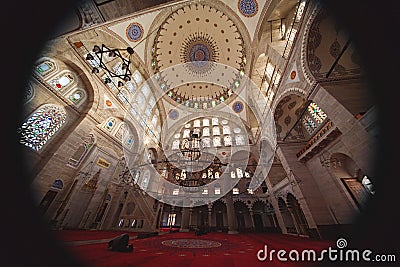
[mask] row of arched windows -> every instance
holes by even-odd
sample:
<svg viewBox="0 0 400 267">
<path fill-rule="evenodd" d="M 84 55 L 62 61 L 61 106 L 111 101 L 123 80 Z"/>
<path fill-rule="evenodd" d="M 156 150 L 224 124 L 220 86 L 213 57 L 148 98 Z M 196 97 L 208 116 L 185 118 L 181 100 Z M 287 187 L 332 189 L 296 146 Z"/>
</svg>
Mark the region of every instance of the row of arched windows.
<svg viewBox="0 0 400 267">
<path fill-rule="evenodd" d="M 56 64 L 55 60 L 45 57 L 38 60 L 34 68 L 34 72 L 56 91 L 60 93 L 63 97 L 76 106 L 78 106 L 83 103 L 87 96 L 86 91 L 78 86 L 78 82 L 77 75 L 73 71 L 64 69 L 63 70 Z"/>
</svg>

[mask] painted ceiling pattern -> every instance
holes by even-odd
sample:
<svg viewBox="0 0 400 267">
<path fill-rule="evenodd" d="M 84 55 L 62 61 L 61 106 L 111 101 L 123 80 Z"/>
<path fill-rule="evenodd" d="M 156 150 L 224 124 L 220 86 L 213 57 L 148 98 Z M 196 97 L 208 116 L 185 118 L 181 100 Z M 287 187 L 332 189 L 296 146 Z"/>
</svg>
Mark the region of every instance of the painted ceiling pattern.
<svg viewBox="0 0 400 267">
<path fill-rule="evenodd" d="M 217 73 L 222 77 L 234 77 L 229 71 L 233 69 L 241 71 L 244 76 L 244 67 L 246 62 L 243 38 L 238 29 L 231 19 L 225 14 L 216 8 L 203 4 L 189 4 L 177 10 L 168 16 L 157 32 L 152 50 L 152 66 L 155 73 L 161 72 L 169 68 L 168 75 L 164 75 L 163 79 L 166 85 L 175 84 L 174 88 L 166 88 L 171 90 L 170 94 L 173 99 L 182 102 L 189 99 L 197 99 L 221 101 L 221 97 L 223 97 L 222 103 L 233 94 L 229 90 L 233 79 L 230 79 L 231 84 L 224 84 L 222 79 L 219 85 L 217 81 L 208 83 L 204 80 L 214 81 L 216 65 L 226 65 L 227 73 Z M 178 67 L 174 70 L 174 66 L 183 66 L 184 73 L 180 72 Z M 196 82 L 199 78 L 203 82 Z"/>
<path fill-rule="evenodd" d="M 351 43 L 351 40 L 347 33 L 340 26 L 325 9 L 319 11 L 310 27 L 307 42 L 307 54 L 306 52 L 308 68 L 315 79 L 319 80 L 343 78 L 355 77 L 360 75 L 360 62 L 359 57 Z"/>
</svg>

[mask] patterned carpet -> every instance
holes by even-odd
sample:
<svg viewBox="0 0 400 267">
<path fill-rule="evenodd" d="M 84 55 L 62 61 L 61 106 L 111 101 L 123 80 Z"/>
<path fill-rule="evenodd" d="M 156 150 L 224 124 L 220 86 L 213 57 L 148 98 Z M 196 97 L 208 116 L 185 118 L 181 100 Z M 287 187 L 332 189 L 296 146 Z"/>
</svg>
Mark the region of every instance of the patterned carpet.
<svg viewBox="0 0 400 267">
<path fill-rule="evenodd" d="M 149 266 L 165 267 L 172 266 L 176 267 L 181 266 L 193 267 L 200 266 L 233 266 L 238 267 L 243 266 L 247 267 L 252 266 L 316 266 L 309 262 L 283 262 L 276 260 L 269 262 L 262 262 L 257 259 L 257 252 L 263 248 L 266 243 L 269 249 L 297 249 L 300 251 L 306 249 L 312 249 L 319 251 L 332 245 L 332 242 L 313 240 L 307 238 L 277 234 L 257 233 L 230 235 L 223 233 L 210 233 L 201 236 L 197 236 L 192 232 L 187 233 L 169 233 L 144 239 L 131 239 L 129 243 L 133 245 L 134 249 L 133 253 L 114 252 L 106 250 L 106 243 L 98 243 L 83 245 L 68 246 L 73 253 L 84 263 L 88 266 L 136 266 L 140 267 Z"/>
</svg>

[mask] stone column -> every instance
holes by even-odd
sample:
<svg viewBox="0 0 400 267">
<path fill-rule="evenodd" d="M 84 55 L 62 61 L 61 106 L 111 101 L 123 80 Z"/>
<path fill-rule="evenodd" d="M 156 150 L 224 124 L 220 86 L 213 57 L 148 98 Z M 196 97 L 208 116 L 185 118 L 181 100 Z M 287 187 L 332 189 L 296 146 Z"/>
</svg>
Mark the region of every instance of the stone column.
<svg viewBox="0 0 400 267">
<path fill-rule="evenodd" d="M 190 228 L 190 225 L 193 225 L 192 218 L 193 220 L 193 215 L 192 217 L 193 213 L 193 207 L 190 207 L 189 210 L 189 227 L 187 228 Z"/>
<path fill-rule="evenodd" d="M 238 234 L 237 225 L 237 221 L 236 214 L 234 208 L 233 200 L 232 191 L 229 191 L 226 195 L 225 197 L 227 210 L 228 224 L 228 234 Z"/>
<path fill-rule="evenodd" d="M 184 204 L 182 208 L 182 218 L 180 232 L 189 232 L 189 228 L 190 212 L 190 207 L 187 206 L 189 200 L 188 198 L 184 198 L 183 203 Z"/>
<path fill-rule="evenodd" d="M 212 209 L 209 205 L 208 210 L 208 227 L 211 228 L 212 216 Z"/>
<path fill-rule="evenodd" d="M 254 232 L 255 230 L 254 216 L 252 215 L 254 215 L 253 210 L 250 210 L 249 213 L 250 213 L 250 217 L 251 223 L 253 225 L 251 225 Z"/>
<path fill-rule="evenodd" d="M 269 178 L 265 179 L 265 180 L 268 190 L 269 193 L 270 191 L 271 198 L 269 199 L 272 206 L 274 210 L 274 214 L 275 213 L 278 225 L 280 228 L 283 234 L 287 234 L 287 230 L 281 213 L 279 209 L 279 207 L 277 199 L 275 196 L 275 191 L 274 193 L 273 187 L 271 183 Z"/>
<path fill-rule="evenodd" d="M 162 219 L 163 212 L 163 208 L 164 204 L 162 203 L 158 203 L 157 211 L 155 219 L 152 226 L 152 229 L 159 229 L 160 227 L 160 222 Z"/>
</svg>

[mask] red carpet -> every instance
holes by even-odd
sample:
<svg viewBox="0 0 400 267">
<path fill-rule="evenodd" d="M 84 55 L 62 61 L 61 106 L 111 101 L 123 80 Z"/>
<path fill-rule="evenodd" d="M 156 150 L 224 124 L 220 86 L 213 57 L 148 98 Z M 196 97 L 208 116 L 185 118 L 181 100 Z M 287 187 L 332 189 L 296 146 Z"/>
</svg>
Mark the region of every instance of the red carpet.
<svg viewBox="0 0 400 267">
<path fill-rule="evenodd" d="M 267 260 L 262 262 L 257 259 L 257 252 L 262 249 L 267 245 L 269 251 L 273 249 L 278 250 L 283 249 L 287 251 L 296 250 L 301 254 L 301 251 L 305 249 L 319 251 L 330 246 L 335 247 L 334 242 L 321 241 L 300 237 L 279 234 L 253 233 L 230 235 L 223 233 L 210 233 L 200 236 L 195 236 L 193 232 L 187 233 L 168 233 L 153 237 L 142 239 L 133 239 L 128 242 L 134 245 L 134 252 L 129 253 L 107 251 L 107 242 L 85 245 L 74 245 L 68 246 L 74 254 L 89 266 L 156 266 L 160 267 L 165 266 L 183 266 L 187 267 L 208 266 L 232 266 L 236 267 L 243 266 L 247 267 L 256 266 L 316 266 L 310 261 L 302 262 L 295 262 L 289 260 L 285 262 L 278 260 L 275 253 L 273 261 Z M 65 241 L 78 240 L 86 240 L 82 237 L 89 238 L 97 237 L 95 239 L 114 238 L 123 232 L 81 231 L 61 233 L 57 236 L 66 236 Z M 178 239 L 191 239 L 186 241 L 195 241 L 177 243 L 185 246 L 196 246 L 196 248 L 176 247 L 163 245 L 162 242 L 176 245 Z M 128 233 L 131 238 L 138 233 Z M 211 247 L 201 247 L 211 243 Z M 71 233 L 75 235 L 72 239 Z M 77 236 L 82 233 L 81 237 Z"/>
</svg>

